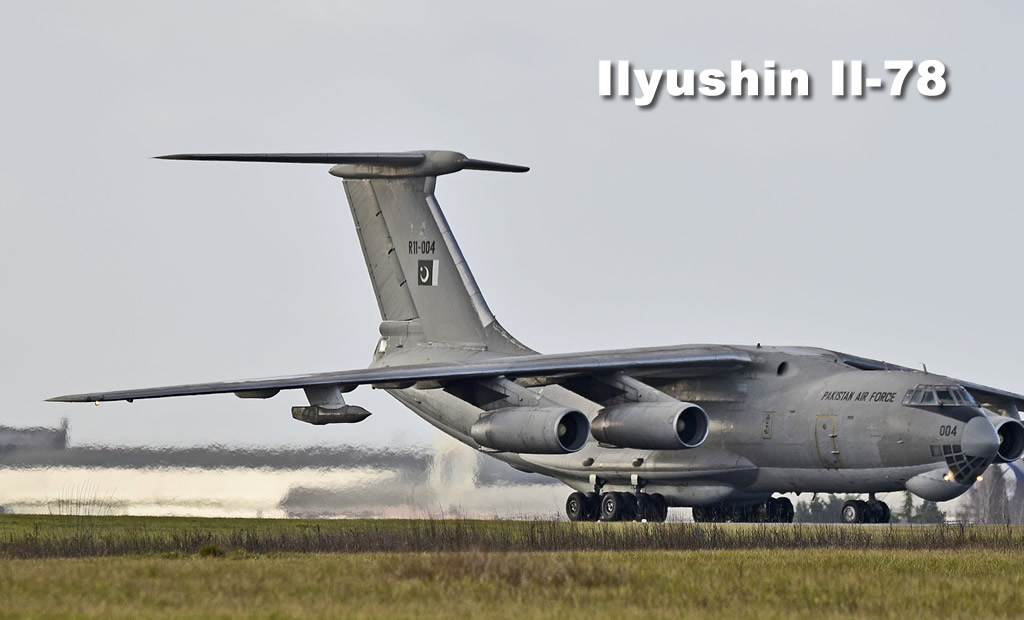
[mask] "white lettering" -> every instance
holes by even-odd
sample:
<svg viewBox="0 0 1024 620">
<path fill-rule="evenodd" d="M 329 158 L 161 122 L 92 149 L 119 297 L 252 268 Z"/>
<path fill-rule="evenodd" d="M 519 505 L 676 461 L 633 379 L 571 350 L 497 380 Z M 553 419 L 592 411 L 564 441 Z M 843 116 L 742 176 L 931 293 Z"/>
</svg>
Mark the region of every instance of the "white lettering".
<svg viewBox="0 0 1024 620">
<path fill-rule="evenodd" d="M 682 72 L 682 83 L 679 82 L 679 71 L 675 70 L 668 70 L 665 75 L 665 84 L 666 90 L 669 95 L 674 97 L 687 96 L 694 96 L 694 70 L 687 69 Z"/>
<path fill-rule="evenodd" d="M 700 72 L 700 81 L 702 85 L 698 90 L 703 96 L 716 97 L 724 94 L 726 90 L 725 75 L 723 71 L 716 69 L 709 69 Z"/>
<path fill-rule="evenodd" d="M 645 71 L 637 68 L 633 73 L 641 91 L 641 96 L 634 99 L 636 105 L 642 107 L 649 105 L 654 101 L 657 95 L 657 90 L 664 70 L 658 69 L 653 71 L 649 79 Z"/>
<path fill-rule="evenodd" d="M 618 84 L 618 95 L 621 97 L 629 97 L 630 91 L 630 65 L 629 61 L 619 61 L 617 70 Z"/>
<path fill-rule="evenodd" d="M 810 79 L 808 74 L 805 70 L 799 69 L 794 70 L 784 69 L 781 71 L 782 89 L 782 96 L 787 97 L 792 97 L 794 93 L 794 81 L 796 84 L 796 94 L 800 97 L 809 97 L 809 87 Z"/>
<path fill-rule="evenodd" d="M 730 92 L 735 97 L 743 97 L 748 94 L 752 97 L 757 97 L 759 90 L 758 86 L 760 77 L 756 71 L 752 69 L 743 69 L 743 62 L 738 60 L 734 60 L 730 62 L 731 83 Z M 744 93 L 744 81 L 747 85 L 748 93 Z"/>
<path fill-rule="evenodd" d="M 599 95 L 602 97 L 610 97 L 612 93 L 611 90 L 611 61 L 603 60 L 599 62 Z"/>
</svg>

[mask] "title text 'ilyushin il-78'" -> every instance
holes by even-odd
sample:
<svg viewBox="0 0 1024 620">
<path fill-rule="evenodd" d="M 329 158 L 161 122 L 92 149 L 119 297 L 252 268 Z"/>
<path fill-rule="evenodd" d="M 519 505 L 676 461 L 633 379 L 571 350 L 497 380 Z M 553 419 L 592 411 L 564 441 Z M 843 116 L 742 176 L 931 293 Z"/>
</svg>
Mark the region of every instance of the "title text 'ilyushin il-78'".
<svg viewBox="0 0 1024 620">
<path fill-rule="evenodd" d="M 1024 395 L 820 348 L 701 344 L 547 355 L 534 352 L 503 329 L 489 309 L 434 196 L 436 177 L 463 170 L 526 172 L 525 167 L 473 159 L 448 150 L 396 153 L 247 154 L 169 155 L 163 159 L 333 164 L 330 173 L 342 179 L 381 314 L 380 335 L 369 368 L 277 378 L 221 382 L 61 396 L 52 401 L 93 402 L 228 393 L 244 398 L 270 398 L 282 390 L 303 389 L 309 405 L 291 408 L 294 418 L 314 424 L 360 422 L 370 413 L 346 402 L 342 395 L 363 384 L 383 389 L 441 431 L 516 468 L 555 477 L 574 489 L 565 505 L 572 520 L 665 520 L 669 507 L 691 506 L 696 521 L 792 521 L 793 503 L 774 494 L 809 492 L 867 493 L 869 501 L 851 500 L 843 508 L 846 522 L 889 522 L 889 509 L 874 494 L 906 489 L 926 500 L 945 501 L 965 493 L 992 463 L 1014 463 L 1024 454 L 1024 428 L 1018 411 Z"/>
</svg>

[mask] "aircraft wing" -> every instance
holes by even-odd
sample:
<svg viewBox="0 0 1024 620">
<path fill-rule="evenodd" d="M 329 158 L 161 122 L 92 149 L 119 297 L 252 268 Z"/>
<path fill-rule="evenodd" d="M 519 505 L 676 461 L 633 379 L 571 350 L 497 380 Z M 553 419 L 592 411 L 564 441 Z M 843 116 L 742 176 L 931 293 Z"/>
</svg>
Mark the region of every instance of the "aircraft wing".
<svg viewBox="0 0 1024 620">
<path fill-rule="evenodd" d="M 747 353 L 722 346 L 690 346 L 683 347 L 620 350 L 562 354 L 540 354 L 486 359 L 479 362 L 392 366 L 271 378 L 194 384 L 67 395 L 50 398 L 52 402 L 98 402 L 226 393 L 235 393 L 241 396 L 269 397 L 281 390 L 323 386 L 338 386 L 344 392 L 363 384 L 386 388 L 399 388 L 422 384 L 428 387 L 438 387 L 450 382 L 497 377 L 542 379 L 546 377 L 585 376 L 600 376 L 620 372 L 628 373 L 649 371 L 676 370 L 684 371 L 688 376 L 702 376 L 735 370 L 749 365 L 752 360 Z"/>
<path fill-rule="evenodd" d="M 1020 417 L 1017 413 L 1020 409 L 1024 409 L 1024 395 L 1014 393 L 969 382 L 961 381 L 957 381 L 961 386 L 968 390 L 973 397 L 984 406 L 1010 412 L 1007 414 L 1013 417 Z"/>
</svg>

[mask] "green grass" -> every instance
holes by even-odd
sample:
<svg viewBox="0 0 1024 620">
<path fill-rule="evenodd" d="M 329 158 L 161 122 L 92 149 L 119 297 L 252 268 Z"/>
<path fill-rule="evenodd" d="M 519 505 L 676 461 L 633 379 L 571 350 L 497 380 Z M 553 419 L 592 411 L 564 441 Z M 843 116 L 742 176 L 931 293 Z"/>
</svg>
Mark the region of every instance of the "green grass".
<svg viewBox="0 0 1024 620">
<path fill-rule="evenodd" d="M 682 617 L 905 617 L 911 614 L 945 618 L 1016 617 L 1024 606 L 1024 579 L 1018 565 L 1024 551 L 1024 528 L 948 526 L 820 526 L 722 525 L 443 520 L 288 520 L 0 515 L 0 617 L 158 617 L 162 616 L 359 617 L 671 618 Z"/>
<path fill-rule="evenodd" d="M 761 617 L 1011 617 L 1024 608 L 1024 587 L 1017 553 L 993 551 L 917 551 L 820 549 L 505 553 L 481 551 L 452 553 L 251 554 L 237 551 L 218 558 L 133 556 L 110 558 L 0 560 L 0 617 L 50 617 L 56 615 L 123 617 L 195 616 L 328 617 L 594 618 Z"/>
</svg>

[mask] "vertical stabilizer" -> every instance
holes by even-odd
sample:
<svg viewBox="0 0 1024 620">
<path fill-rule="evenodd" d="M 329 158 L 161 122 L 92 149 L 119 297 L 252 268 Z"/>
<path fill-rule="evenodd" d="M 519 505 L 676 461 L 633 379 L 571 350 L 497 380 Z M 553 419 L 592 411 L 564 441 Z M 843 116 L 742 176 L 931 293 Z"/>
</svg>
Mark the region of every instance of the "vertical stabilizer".
<svg viewBox="0 0 1024 620">
<path fill-rule="evenodd" d="M 421 344 L 471 350 L 495 350 L 509 353 L 528 352 L 527 348 L 507 334 L 497 323 L 480 290 L 434 195 L 437 175 L 451 171 L 444 166 L 448 162 L 474 162 L 484 169 L 503 169 L 506 165 L 467 159 L 460 155 L 446 152 L 427 152 L 423 175 L 398 166 L 364 166 L 345 164 L 333 167 L 331 173 L 342 178 L 382 318 L 381 334 L 385 339 L 403 344 Z"/>
<path fill-rule="evenodd" d="M 333 164 L 330 174 L 342 178 L 382 318 L 380 330 L 383 339 L 376 356 L 387 357 L 394 351 L 422 345 L 454 352 L 446 358 L 463 356 L 462 351 L 488 350 L 511 354 L 533 352 L 506 333 L 490 311 L 433 194 L 437 176 L 467 169 L 506 172 L 526 172 L 526 167 L 469 158 L 460 153 L 448 151 L 419 151 L 399 153 L 275 153 L 255 154 L 235 153 L 166 155 L 160 159 Z"/>
</svg>

